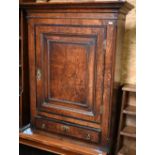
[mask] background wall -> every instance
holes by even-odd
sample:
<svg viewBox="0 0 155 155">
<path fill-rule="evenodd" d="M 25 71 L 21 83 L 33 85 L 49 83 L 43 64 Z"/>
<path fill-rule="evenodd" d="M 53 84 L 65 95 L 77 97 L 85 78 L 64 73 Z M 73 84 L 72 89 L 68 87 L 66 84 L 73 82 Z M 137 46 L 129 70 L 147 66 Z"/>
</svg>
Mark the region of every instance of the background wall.
<svg viewBox="0 0 155 155">
<path fill-rule="evenodd" d="M 136 0 L 126 0 L 135 6 L 135 8 L 128 13 L 126 20 L 126 28 L 125 33 L 124 44 L 122 56 L 122 82 L 124 83 L 128 83 L 135 84 L 136 82 Z"/>
</svg>

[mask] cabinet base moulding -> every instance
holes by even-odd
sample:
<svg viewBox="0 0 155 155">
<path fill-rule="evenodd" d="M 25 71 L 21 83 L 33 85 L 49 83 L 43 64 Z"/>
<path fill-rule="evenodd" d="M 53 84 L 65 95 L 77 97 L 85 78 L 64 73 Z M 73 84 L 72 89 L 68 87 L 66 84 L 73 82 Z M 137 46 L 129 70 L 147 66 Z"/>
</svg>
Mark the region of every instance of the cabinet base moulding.
<svg viewBox="0 0 155 155">
<path fill-rule="evenodd" d="M 41 131 L 34 130 L 29 127 L 29 128 L 21 131 L 19 135 L 20 139 L 19 140 L 20 144 L 26 145 L 31 147 L 54 153 L 62 155 L 80 155 L 78 154 L 87 155 L 108 155 L 108 154 L 105 150 L 107 149 L 105 148 L 101 148 L 101 147 L 90 144 L 87 144 L 83 142 L 77 141 L 63 137 L 58 135 L 50 134 L 45 133 Z"/>
</svg>

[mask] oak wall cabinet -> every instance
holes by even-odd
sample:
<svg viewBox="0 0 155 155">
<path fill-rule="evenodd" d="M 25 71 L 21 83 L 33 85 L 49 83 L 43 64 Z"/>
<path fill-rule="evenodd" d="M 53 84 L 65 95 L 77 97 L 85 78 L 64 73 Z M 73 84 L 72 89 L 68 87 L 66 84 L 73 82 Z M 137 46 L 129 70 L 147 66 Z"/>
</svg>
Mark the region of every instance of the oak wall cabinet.
<svg viewBox="0 0 155 155">
<path fill-rule="evenodd" d="M 43 149 L 60 154 L 80 154 L 84 155 L 91 154 L 101 154 L 106 155 L 111 149 L 115 136 L 115 131 L 117 127 L 116 121 L 117 105 L 120 83 L 120 67 L 121 63 L 120 59 L 121 45 L 122 47 L 125 20 L 125 16 L 132 7 L 129 3 L 122 1 L 76 1 L 68 2 L 55 1 L 44 3 L 26 2 L 20 3 L 20 8 L 25 14 L 27 34 L 27 48 L 29 64 L 30 107 L 31 111 L 31 118 L 29 127 L 20 133 L 20 143 Z"/>
</svg>

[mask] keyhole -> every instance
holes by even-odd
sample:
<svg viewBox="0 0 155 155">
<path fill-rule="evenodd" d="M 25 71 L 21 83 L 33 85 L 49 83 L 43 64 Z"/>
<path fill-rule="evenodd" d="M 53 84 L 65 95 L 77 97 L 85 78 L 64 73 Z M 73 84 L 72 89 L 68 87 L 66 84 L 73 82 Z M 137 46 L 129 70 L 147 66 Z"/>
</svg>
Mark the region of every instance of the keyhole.
<svg viewBox="0 0 155 155">
<path fill-rule="evenodd" d="M 41 80 L 41 70 L 39 69 L 37 69 L 37 80 Z"/>
</svg>

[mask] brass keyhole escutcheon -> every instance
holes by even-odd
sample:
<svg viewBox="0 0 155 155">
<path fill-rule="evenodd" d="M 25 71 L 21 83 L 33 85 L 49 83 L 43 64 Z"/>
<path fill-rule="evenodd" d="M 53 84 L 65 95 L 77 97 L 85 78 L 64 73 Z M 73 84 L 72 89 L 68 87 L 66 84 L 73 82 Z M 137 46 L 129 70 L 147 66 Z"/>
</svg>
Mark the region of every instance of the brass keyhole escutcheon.
<svg viewBox="0 0 155 155">
<path fill-rule="evenodd" d="M 42 129 L 45 129 L 46 125 L 43 123 L 41 126 Z"/>
<path fill-rule="evenodd" d="M 39 69 L 37 69 L 37 73 L 36 77 L 37 75 L 37 80 L 41 80 L 41 70 Z"/>
<path fill-rule="evenodd" d="M 65 126 L 61 126 L 62 131 L 66 133 L 67 132 L 69 132 L 69 127 L 64 125 Z"/>
<path fill-rule="evenodd" d="M 86 139 L 88 140 L 92 139 L 91 138 L 90 134 L 87 134 Z"/>
</svg>

